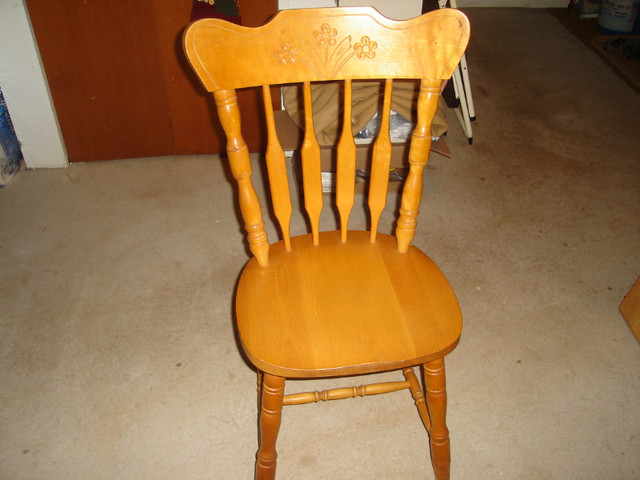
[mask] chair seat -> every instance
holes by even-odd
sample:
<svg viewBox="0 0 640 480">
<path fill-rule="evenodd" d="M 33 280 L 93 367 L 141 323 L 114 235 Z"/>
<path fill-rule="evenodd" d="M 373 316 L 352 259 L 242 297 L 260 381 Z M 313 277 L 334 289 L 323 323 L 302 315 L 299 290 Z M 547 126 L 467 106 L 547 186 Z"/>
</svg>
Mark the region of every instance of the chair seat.
<svg viewBox="0 0 640 480">
<path fill-rule="evenodd" d="M 239 279 L 236 300 L 236 314 L 239 335 L 246 354 L 260 370 L 275 375 L 289 377 L 313 377 L 370 373 L 420 364 L 443 356 L 455 348 L 460 336 L 462 324 L 460 309 L 454 293 L 446 278 L 430 258 L 413 245 L 407 253 L 398 253 L 395 237 L 379 234 L 375 243 L 369 241 L 369 232 L 349 231 L 347 243 L 340 243 L 339 232 L 321 232 L 319 246 L 313 246 L 310 234 L 292 238 L 292 250 L 286 252 L 282 241 L 271 246 L 268 266 L 260 267 L 254 258 L 248 262 Z"/>
</svg>

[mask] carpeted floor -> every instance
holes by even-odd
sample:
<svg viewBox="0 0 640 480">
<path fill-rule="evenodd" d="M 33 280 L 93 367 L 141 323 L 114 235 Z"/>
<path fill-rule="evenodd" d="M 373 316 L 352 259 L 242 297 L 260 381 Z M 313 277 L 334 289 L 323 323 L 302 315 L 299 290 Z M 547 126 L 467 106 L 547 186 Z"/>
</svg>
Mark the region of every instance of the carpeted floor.
<svg viewBox="0 0 640 480">
<path fill-rule="evenodd" d="M 467 53 L 477 115 L 471 147 L 451 114 L 448 141 L 452 159 L 434 155 L 427 170 L 417 244 L 432 256 L 448 275 L 459 297 L 465 320 L 462 342 L 448 358 L 449 425 L 452 445 L 452 479 L 586 479 L 629 480 L 640 476 L 640 348 L 616 309 L 640 273 L 640 138 L 638 131 L 640 97 L 595 53 L 574 36 L 546 9 L 469 9 L 473 38 Z M 226 172 L 217 156 L 116 161 L 21 173 L 0 194 L 0 480 L 107 479 L 251 479 L 257 442 L 255 374 L 239 353 L 232 322 L 232 289 L 247 258 Z M 285 409 L 279 444 L 279 479 L 432 479 L 426 434 L 406 392 L 391 395 Z M 293 229 L 301 232 L 305 223 L 299 219 Z"/>
</svg>

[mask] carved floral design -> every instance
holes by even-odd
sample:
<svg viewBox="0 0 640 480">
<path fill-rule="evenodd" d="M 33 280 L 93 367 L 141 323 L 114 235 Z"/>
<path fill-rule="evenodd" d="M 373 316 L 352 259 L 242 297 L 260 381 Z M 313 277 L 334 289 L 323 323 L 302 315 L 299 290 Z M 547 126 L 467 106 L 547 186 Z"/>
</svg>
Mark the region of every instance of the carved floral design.
<svg viewBox="0 0 640 480">
<path fill-rule="evenodd" d="M 352 44 L 352 36 L 348 35 L 338 42 L 338 30 L 325 23 L 321 25 L 319 29 L 313 32 L 313 37 L 316 41 L 315 45 L 302 38 L 298 38 L 298 48 L 292 47 L 290 42 L 283 42 L 278 50 L 274 50 L 274 56 L 281 65 L 293 64 L 297 61 L 311 69 L 319 76 L 335 76 L 354 56 L 359 60 L 369 60 L 375 58 L 378 43 L 363 35 L 358 43 Z"/>
<path fill-rule="evenodd" d="M 296 49 L 291 47 L 289 43 L 282 43 L 280 50 L 275 50 L 274 55 L 280 63 L 284 65 L 291 64 L 295 63 L 297 51 Z"/>
<path fill-rule="evenodd" d="M 335 28 L 331 28 L 328 24 L 324 24 L 320 26 L 320 30 L 314 32 L 314 36 L 318 42 L 318 46 L 334 46 L 336 43 L 337 30 Z"/>
<path fill-rule="evenodd" d="M 375 50 L 377 47 L 377 42 L 373 41 L 372 42 L 368 36 L 363 36 L 360 43 L 356 43 L 354 46 L 358 59 L 363 59 L 367 58 L 372 59 L 375 57 Z"/>
</svg>

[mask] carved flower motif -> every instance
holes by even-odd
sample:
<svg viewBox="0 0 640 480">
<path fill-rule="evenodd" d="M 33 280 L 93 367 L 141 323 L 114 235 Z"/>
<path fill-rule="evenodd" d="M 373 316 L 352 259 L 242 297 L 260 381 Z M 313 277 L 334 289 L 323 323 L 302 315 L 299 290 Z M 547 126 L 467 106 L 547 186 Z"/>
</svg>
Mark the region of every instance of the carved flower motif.
<svg viewBox="0 0 640 480">
<path fill-rule="evenodd" d="M 334 46 L 336 43 L 337 30 L 335 28 L 331 28 L 328 24 L 322 24 L 319 30 L 314 32 L 314 36 L 317 41 L 319 46 Z"/>
<path fill-rule="evenodd" d="M 368 36 L 362 36 L 360 43 L 356 43 L 353 47 L 359 60 L 367 58 L 372 59 L 375 57 L 375 49 L 378 47 L 377 42 L 373 41 L 372 42 Z"/>
<path fill-rule="evenodd" d="M 281 43 L 281 49 L 274 52 L 274 56 L 275 56 L 279 63 L 283 64 L 283 65 L 295 63 L 297 51 L 295 48 L 291 48 L 290 43 Z"/>
</svg>

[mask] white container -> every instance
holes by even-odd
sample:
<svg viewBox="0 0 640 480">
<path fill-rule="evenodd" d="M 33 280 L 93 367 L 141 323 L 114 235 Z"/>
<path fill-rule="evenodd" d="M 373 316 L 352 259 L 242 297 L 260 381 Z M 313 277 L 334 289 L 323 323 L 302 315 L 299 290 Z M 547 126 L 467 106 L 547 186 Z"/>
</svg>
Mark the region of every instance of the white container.
<svg viewBox="0 0 640 480">
<path fill-rule="evenodd" d="M 636 0 L 602 0 L 602 2 L 598 18 L 598 25 L 600 29 L 607 33 L 630 33 L 633 31 L 640 1 Z"/>
</svg>

